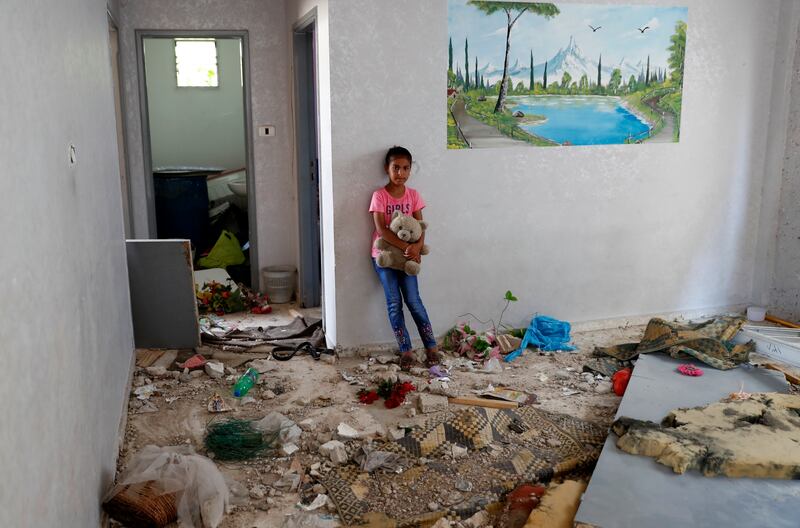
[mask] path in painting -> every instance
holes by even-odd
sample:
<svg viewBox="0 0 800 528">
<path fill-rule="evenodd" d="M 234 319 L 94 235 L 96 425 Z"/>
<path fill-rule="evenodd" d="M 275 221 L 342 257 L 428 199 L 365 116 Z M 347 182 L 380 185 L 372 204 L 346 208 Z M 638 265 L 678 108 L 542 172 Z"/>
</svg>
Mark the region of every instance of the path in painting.
<svg viewBox="0 0 800 528">
<path fill-rule="evenodd" d="M 513 146 L 527 146 L 528 144 L 524 141 L 512 139 L 504 135 L 495 128 L 485 124 L 472 117 L 467 114 L 464 101 L 460 98 L 452 107 L 453 116 L 467 141 L 472 148 L 504 147 Z"/>
<path fill-rule="evenodd" d="M 675 122 L 674 117 L 670 112 L 666 112 L 657 107 L 658 99 L 649 99 L 643 102 L 655 111 L 661 114 L 664 120 L 664 126 L 657 134 L 648 139 L 648 143 L 670 143 L 674 142 L 674 136 Z"/>
</svg>

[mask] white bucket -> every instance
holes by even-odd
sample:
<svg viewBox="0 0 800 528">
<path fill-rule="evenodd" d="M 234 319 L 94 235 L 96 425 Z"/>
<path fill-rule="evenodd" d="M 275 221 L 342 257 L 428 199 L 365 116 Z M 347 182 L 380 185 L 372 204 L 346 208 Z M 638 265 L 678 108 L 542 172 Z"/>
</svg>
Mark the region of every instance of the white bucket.
<svg viewBox="0 0 800 528">
<path fill-rule="evenodd" d="M 766 312 L 766 308 L 762 307 L 755 306 L 751 306 L 747 308 L 747 319 L 754 322 L 761 322 L 765 320 Z"/>
<path fill-rule="evenodd" d="M 294 266 L 269 266 L 262 269 L 262 276 L 268 298 L 270 303 L 275 304 L 287 303 L 291 301 L 294 291 L 296 270 Z"/>
</svg>

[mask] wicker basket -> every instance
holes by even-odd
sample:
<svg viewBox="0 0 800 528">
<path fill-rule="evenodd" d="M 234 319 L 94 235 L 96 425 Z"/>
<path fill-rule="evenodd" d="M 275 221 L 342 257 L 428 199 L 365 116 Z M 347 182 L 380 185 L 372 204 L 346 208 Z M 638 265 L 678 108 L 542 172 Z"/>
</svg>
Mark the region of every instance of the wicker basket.
<svg viewBox="0 0 800 528">
<path fill-rule="evenodd" d="M 104 509 L 110 517 L 124 524 L 130 528 L 161 528 L 177 520 L 177 514 L 176 493 L 163 494 L 156 481 L 148 481 L 146 482 L 138 483 L 116 487 L 110 499 L 103 504 Z"/>
</svg>

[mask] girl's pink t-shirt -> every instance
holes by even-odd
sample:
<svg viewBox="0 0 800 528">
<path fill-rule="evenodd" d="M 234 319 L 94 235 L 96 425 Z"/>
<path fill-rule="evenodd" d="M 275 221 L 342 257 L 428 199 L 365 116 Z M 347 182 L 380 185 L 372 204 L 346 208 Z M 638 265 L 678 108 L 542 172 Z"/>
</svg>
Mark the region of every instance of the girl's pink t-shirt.
<svg viewBox="0 0 800 528">
<path fill-rule="evenodd" d="M 416 190 L 406 186 L 404 195 L 399 199 L 391 196 L 386 189 L 382 187 L 373 193 L 369 208 L 369 213 L 379 212 L 383 212 L 385 218 L 386 226 L 388 229 L 393 212 L 399 210 L 402 214 L 411 215 L 425 207 L 425 202 Z M 375 258 L 379 255 L 379 251 L 374 247 L 374 243 L 380 236 L 379 232 L 374 230 L 372 240 L 372 257 Z"/>
</svg>

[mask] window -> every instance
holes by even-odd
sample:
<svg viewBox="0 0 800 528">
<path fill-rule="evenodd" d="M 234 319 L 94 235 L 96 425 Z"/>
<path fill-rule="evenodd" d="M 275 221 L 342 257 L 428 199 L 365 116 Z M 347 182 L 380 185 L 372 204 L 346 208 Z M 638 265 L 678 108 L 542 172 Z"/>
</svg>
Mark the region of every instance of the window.
<svg viewBox="0 0 800 528">
<path fill-rule="evenodd" d="M 180 38 L 175 40 L 175 51 L 177 87 L 218 87 L 218 69 L 216 39 L 204 38 Z"/>
</svg>

